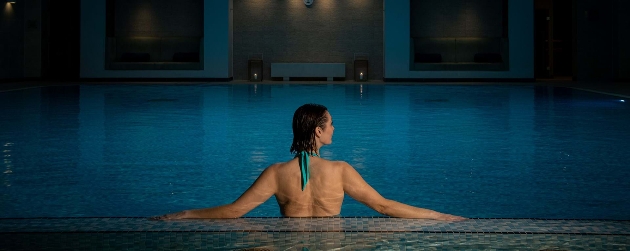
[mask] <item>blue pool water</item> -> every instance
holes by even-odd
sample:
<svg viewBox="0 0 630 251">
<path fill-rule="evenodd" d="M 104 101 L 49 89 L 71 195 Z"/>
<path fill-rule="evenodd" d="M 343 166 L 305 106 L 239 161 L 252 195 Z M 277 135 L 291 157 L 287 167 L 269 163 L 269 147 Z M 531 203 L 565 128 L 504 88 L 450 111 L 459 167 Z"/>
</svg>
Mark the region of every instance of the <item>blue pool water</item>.
<svg viewBox="0 0 630 251">
<path fill-rule="evenodd" d="M 618 97 L 564 88 L 524 86 L 457 86 L 356 84 L 288 85 L 219 84 L 215 85 L 90 85 L 36 88 L 0 93 L 0 218 L 26 217 L 115 216 L 152 216 L 186 209 L 207 207 L 233 202 L 267 165 L 292 158 L 289 149 L 292 139 L 291 121 L 294 110 L 302 104 L 312 102 L 327 105 L 336 127 L 332 145 L 322 148 L 322 157 L 348 161 L 384 197 L 413 205 L 468 217 L 505 218 L 607 219 L 630 220 L 630 187 L 629 176 L 630 142 L 628 134 L 630 107 Z M 342 216 L 378 216 L 375 212 L 346 196 L 342 210 Z M 274 197 L 245 216 L 280 216 Z"/>
</svg>

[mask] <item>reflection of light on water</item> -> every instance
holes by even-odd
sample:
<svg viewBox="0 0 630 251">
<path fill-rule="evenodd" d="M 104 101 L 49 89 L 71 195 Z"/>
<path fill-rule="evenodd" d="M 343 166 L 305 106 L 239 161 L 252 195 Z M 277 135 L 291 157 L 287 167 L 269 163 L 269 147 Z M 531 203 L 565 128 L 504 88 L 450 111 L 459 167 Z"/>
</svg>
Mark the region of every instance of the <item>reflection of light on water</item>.
<svg viewBox="0 0 630 251">
<path fill-rule="evenodd" d="M 360 96 L 362 99 L 363 90 L 363 86 L 361 83 L 360 88 Z"/>
<path fill-rule="evenodd" d="M 328 160 L 332 160 L 334 157 L 334 153 L 327 149 L 320 149 L 320 156 L 323 158 Z"/>
<path fill-rule="evenodd" d="M 364 166 L 365 162 L 365 156 L 363 153 L 367 152 L 367 149 L 363 148 L 354 148 L 352 151 L 353 155 L 352 157 L 352 161 L 351 165 L 356 168 L 358 169 L 362 169 L 366 166 Z"/>
<path fill-rule="evenodd" d="M 5 149 L 11 147 L 15 144 L 8 142 L 2 145 L 6 148 L 2 151 L 6 154 L 3 155 L 3 162 L 5 169 L 2 174 L 8 174 L 4 176 L 4 180 L 3 184 L 8 187 L 12 186 L 11 185 L 11 184 L 8 179 L 7 180 L 8 175 L 13 173 L 12 169 L 13 165 L 12 164 L 11 154 L 11 149 Z"/>
<path fill-rule="evenodd" d="M 256 168 L 252 169 L 251 174 L 250 172 L 251 175 L 247 181 L 247 182 L 251 182 L 257 179 L 258 177 L 262 172 L 270 163 L 267 162 L 267 157 L 269 157 L 264 154 L 267 152 L 265 152 L 263 147 L 256 147 L 257 149 L 251 151 L 250 157 L 251 163 L 255 164 Z"/>
<path fill-rule="evenodd" d="M 261 167 L 253 169 L 251 173 L 251 176 L 249 176 L 248 182 L 251 182 L 256 180 L 259 176 L 267 167 L 268 166 L 263 166 L 265 167 Z"/>
<path fill-rule="evenodd" d="M 268 157 L 264 155 L 264 151 L 256 150 L 255 150 L 251 152 L 251 160 L 252 162 L 256 162 L 261 163 L 266 161 L 266 157 Z"/>
</svg>

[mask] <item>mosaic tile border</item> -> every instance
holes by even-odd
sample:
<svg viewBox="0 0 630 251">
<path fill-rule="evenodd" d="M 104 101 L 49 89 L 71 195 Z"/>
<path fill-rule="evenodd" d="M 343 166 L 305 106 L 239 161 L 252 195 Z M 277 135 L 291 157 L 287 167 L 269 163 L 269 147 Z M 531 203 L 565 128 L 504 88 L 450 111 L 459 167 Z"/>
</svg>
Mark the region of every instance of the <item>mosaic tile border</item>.
<svg viewBox="0 0 630 251">
<path fill-rule="evenodd" d="M 287 233 L 243 232 L 221 233 L 198 233 L 194 232 L 184 233 L 154 232 L 146 233 L 134 232 L 136 233 L 81 233 L 77 234 L 55 233 L 41 233 L 35 234 L 11 233 L 0 236 L 0 250 L 259 250 L 326 250 L 574 250 L 627 250 L 630 246 L 630 239 L 626 236 L 604 236 L 590 235 L 586 236 L 570 235 L 514 235 L 492 234 L 456 234 L 392 233 L 347 233 L 333 232 L 301 233 L 295 232 Z"/>
<path fill-rule="evenodd" d="M 269 217 L 271 218 L 260 217 L 229 219 L 206 219 L 184 220 L 156 221 L 143 217 L 68 217 L 66 218 L 0 218 L 0 235 L 15 233 L 113 233 L 158 232 L 180 233 L 197 232 L 219 233 L 242 232 L 288 233 L 295 232 L 303 233 L 320 232 L 363 233 L 394 233 L 459 234 L 536 234 L 607 235 L 630 236 L 630 221 L 600 220 L 552 220 L 530 219 L 471 219 L 459 222 L 449 222 L 419 219 L 406 219 L 382 217 L 365 218 L 359 217 L 285 218 Z"/>
</svg>

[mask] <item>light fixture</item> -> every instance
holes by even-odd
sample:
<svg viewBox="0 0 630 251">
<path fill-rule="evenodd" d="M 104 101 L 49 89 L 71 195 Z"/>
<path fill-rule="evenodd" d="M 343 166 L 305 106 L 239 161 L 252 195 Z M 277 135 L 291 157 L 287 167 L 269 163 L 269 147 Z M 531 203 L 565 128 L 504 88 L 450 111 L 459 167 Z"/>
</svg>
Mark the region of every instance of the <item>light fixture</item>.
<svg viewBox="0 0 630 251">
<path fill-rule="evenodd" d="M 17 2 L 14 0 L 7 0 L 7 3 L 14 4 Z"/>
<path fill-rule="evenodd" d="M 248 65 L 248 77 L 249 81 L 258 82 L 263 81 L 263 57 L 262 52 L 261 54 L 251 55 L 249 56 Z"/>
<path fill-rule="evenodd" d="M 357 81 L 368 81 L 369 77 L 368 56 L 367 54 L 363 53 L 355 53 L 354 60 L 354 80 Z"/>
</svg>

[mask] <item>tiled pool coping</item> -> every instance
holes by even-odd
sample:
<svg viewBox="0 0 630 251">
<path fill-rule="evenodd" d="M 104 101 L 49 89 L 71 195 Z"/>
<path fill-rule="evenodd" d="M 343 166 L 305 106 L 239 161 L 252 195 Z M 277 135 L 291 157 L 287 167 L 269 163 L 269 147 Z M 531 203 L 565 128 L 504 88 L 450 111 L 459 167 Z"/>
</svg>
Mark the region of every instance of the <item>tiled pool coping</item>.
<svg viewBox="0 0 630 251">
<path fill-rule="evenodd" d="M 472 219 L 460 222 L 448 222 L 429 220 L 378 217 L 296 218 L 250 218 L 155 221 L 140 217 L 71 217 L 67 218 L 0 218 L 0 250 L 489 250 L 630 250 L 630 221 L 594 220 L 499 219 Z"/>
<path fill-rule="evenodd" d="M 229 219 L 204 219 L 157 221 L 142 217 L 65 217 L 63 218 L 0 218 L 0 234 L 13 233 L 70 233 L 74 232 L 91 233 L 142 232 L 371 232 L 378 233 L 401 232 L 436 233 L 473 233 L 496 234 L 562 234 L 585 235 L 613 235 L 630 236 L 630 221 L 600 220 L 558 220 L 536 219 L 471 219 L 459 222 L 452 222 L 418 219 L 406 219 L 382 217 L 371 217 L 294 218 L 260 217 Z"/>
</svg>

